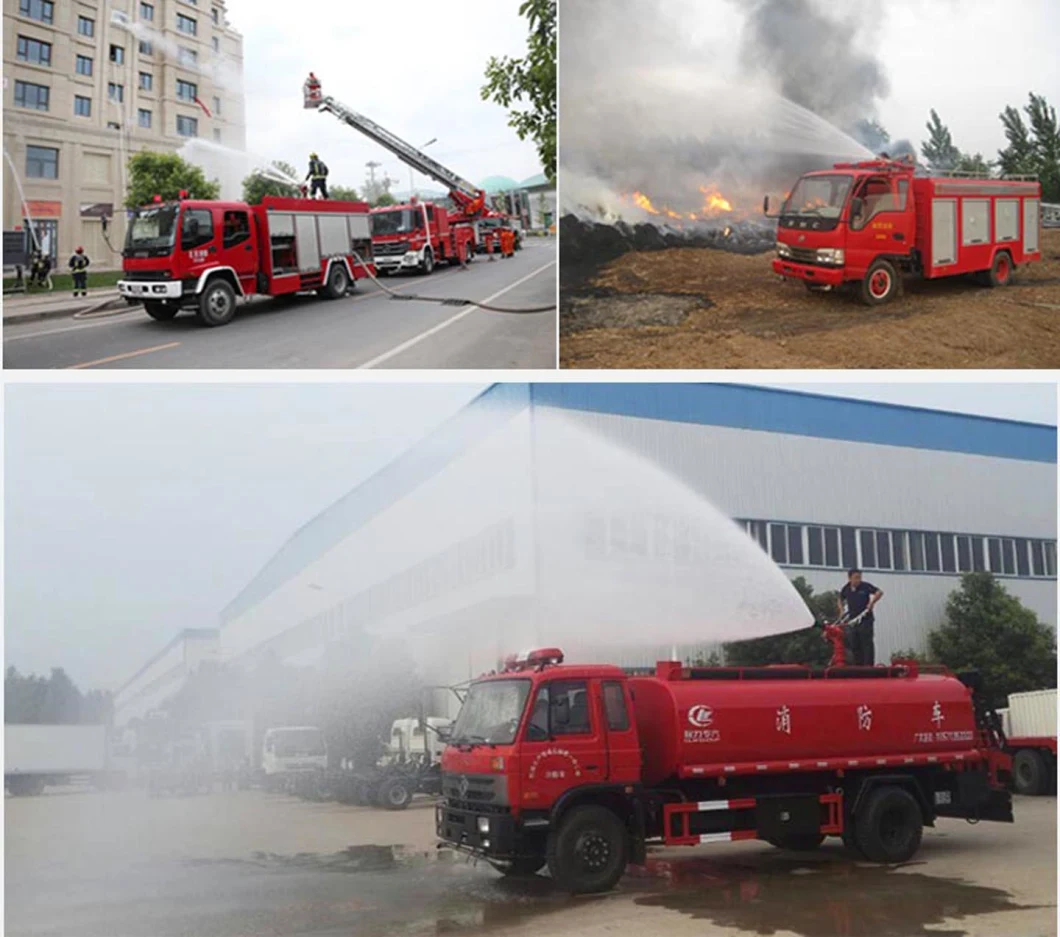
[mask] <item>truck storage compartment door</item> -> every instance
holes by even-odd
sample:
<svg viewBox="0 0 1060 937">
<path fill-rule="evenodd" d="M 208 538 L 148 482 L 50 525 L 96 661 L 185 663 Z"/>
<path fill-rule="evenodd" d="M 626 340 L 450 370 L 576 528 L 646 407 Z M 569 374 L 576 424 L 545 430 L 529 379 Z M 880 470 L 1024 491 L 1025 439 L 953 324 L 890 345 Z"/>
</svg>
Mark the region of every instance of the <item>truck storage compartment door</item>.
<svg viewBox="0 0 1060 937">
<path fill-rule="evenodd" d="M 1010 242 L 1018 240 L 1019 234 L 1019 199 L 996 199 L 995 204 L 995 241 L 999 243 Z"/>
<path fill-rule="evenodd" d="M 318 272 L 320 268 L 320 252 L 317 234 L 316 216 L 310 215 L 295 215 L 295 221 L 296 243 L 298 259 L 298 268 L 301 273 Z"/>
<path fill-rule="evenodd" d="M 932 203 L 932 267 L 936 268 L 943 265 L 955 264 L 957 259 L 956 252 L 957 247 L 956 226 L 956 199 L 935 199 Z"/>
<path fill-rule="evenodd" d="M 1024 253 L 1037 253 L 1039 249 L 1040 205 L 1039 199 L 1025 199 L 1023 205 L 1024 227 Z"/>
<path fill-rule="evenodd" d="M 962 202 L 962 245 L 967 246 L 986 244 L 989 240 L 989 200 L 964 198 Z"/>
<path fill-rule="evenodd" d="M 320 214 L 318 220 L 321 255 L 325 257 L 333 257 L 348 254 L 347 233 L 347 226 L 342 214 Z"/>
</svg>

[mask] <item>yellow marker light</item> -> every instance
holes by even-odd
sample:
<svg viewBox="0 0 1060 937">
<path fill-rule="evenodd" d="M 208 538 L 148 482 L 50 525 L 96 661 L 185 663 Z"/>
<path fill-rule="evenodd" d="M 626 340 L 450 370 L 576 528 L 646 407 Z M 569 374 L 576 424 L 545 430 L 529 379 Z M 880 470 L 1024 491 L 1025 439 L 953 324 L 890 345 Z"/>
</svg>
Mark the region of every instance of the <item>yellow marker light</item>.
<svg viewBox="0 0 1060 937">
<path fill-rule="evenodd" d="M 502 772 L 505 767 L 504 756 L 495 756 L 491 758 L 490 766 L 492 771 L 497 772 Z"/>
</svg>

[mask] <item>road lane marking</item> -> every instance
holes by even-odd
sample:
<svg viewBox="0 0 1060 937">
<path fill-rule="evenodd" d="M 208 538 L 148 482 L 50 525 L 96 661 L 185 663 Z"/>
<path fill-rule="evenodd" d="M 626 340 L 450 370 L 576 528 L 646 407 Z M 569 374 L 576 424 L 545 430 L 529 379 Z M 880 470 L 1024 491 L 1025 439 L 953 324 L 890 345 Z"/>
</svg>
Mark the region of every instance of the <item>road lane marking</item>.
<svg viewBox="0 0 1060 937">
<path fill-rule="evenodd" d="M 476 305 L 472 305 L 457 314 L 393 348 L 358 366 L 363 369 L 370 369 L 398 355 L 458 321 L 475 311 L 480 311 Z M 536 269 L 530 273 L 490 296 L 477 302 L 489 303 L 556 264 L 554 260 Z"/>
<path fill-rule="evenodd" d="M 4 343 L 15 341 L 60 334 L 66 332 L 112 325 L 125 321 L 125 317 L 135 315 L 123 312 L 122 316 L 116 316 L 108 320 L 87 323 L 60 328 L 40 331 L 18 335 L 4 336 Z M 18 323 L 5 324 L 5 328 L 17 327 Z"/>
<path fill-rule="evenodd" d="M 171 342 L 169 343 L 120 354 L 92 361 L 69 366 L 67 369 L 80 369 L 92 367 L 172 348 L 180 346 L 181 342 Z"/>
</svg>

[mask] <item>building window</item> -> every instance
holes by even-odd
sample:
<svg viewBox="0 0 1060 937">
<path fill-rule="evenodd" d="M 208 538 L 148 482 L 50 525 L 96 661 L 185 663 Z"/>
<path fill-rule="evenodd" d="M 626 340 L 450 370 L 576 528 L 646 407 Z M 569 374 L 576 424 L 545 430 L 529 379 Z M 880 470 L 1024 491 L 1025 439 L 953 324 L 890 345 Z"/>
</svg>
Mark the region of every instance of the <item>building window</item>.
<svg viewBox="0 0 1060 937">
<path fill-rule="evenodd" d="M 145 129 L 150 129 L 152 125 L 152 112 L 147 109 L 138 109 L 138 126 Z"/>
<path fill-rule="evenodd" d="M 198 123 L 197 119 L 189 117 L 178 115 L 176 119 L 176 126 L 177 134 L 184 137 L 198 137 L 198 132 L 197 127 Z"/>
<path fill-rule="evenodd" d="M 26 176 L 30 178 L 49 179 L 58 179 L 58 167 L 59 149 L 53 148 L 29 145 L 26 152 Z"/>
<path fill-rule="evenodd" d="M 957 551 L 957 567 L 958 571 L 963 573 L 972 571 L 971 538 L 967 536 L 958 536 L 956 539 Z"/>
<path fill-rule="evenodd" d="M 214 24 L 219 24 L 220 20 L 219 9 L 215 7 L 211 10 L 212 19 Z"/>
<path fill-rule="evenodd" d="M 121 128 L 119 123 L 115 121 L 107 121 L 107 128 L 111 130 L 120 131 Z"/>
<path fill-rule="evenodd" d="M 81 96 L 74 96 L 74 112 L 75 116 L 86 117 L 91 117 L 91 102 L 90 98 Z"/>
<path fill-rule="evenodd" d="M 152 73 L 140 72 L 139 75 L 139 89 L 146 91 L 151 91 L 153 88 L 153 77 Z"/>
<path fill-rule="evenodd" d="M 213 37 L 212 42 L 213 52 L 220 52 L 220 42 L 218 37 Z"/>
<path fill-rule="evenodd" d="M 29 82 L 16 81 L 14 100 L 16 106 L 42 111 L 47 111 L 49 107 L 49 87 Z"/>
<path fill-rule="evenodd" d="M 989 570 L 995 574 L 1001 572 L 1001 547 L 999 538 L 988 538 L 987 543 L 987 552 L 989 563 Z"/>
<path fill-rule="evenodd" d="M 870 569 L 877 569 L 876 542 L 873 531 L 869 530 L 861 530 L 859 534 L 861 554 L 860 566 Z"/>
<path fill-rule="evenodd" d="M 849 569 L 857 566 L 857 557 L 855 529 L 851 527 L 842 527 L 840 530 L 840 539 L 842 559 L 842 566 Z"/>
<path fill-rule="evenodd" d="M 122 84 L 110 82 L 108 85 L 108 98 L 112 101 L 122 103 L 124 99 L 124 89 Z"/>
<path fill-rule="evenodd" d="M 973 571 L 980 572 L 985 571 L 986 568 L 984 554 L 984 543 L 982 537 L 974 537 L 971 542 Z"/>
<path fill-rule="evenodd" d="M 941 560 L 941 569 L 945 572 L 956 572 L 956 562 L 954 542 L 955 540 L 954 536 L 950 534 L 940 534 Z"/>
<path fill-rule="evenodd" d="M 1045 575 L 1049 577 L 1056 577 L 1056 543 L 1051 541 L 1044 542 L 1045 564 Z"/>
<path fill-rule="evenodd" d="M 89 38 L 94 37 L 94 20 L 84 16 L 78 16 L 78 34 Z"/>
<path fill-rule="evenodd" d="M 177 13 L 177 30 L 193 36 L 197 34 L 197 21 L 193 18 Z"/>
<path fill-rule="evenodd" d="M 940 572 L 939 546 L 939 535 L 936 533 L 924 533 L 924 555 L 926 570 L 930 572 Z"/>
<path fill-rule="evenodd" d="M 197 85 L 177 78 L 176 87 L 177 97 L 183 100 L 190 101 L 194 101 L 197 95 Z"/>
<path fill-rule="evenodd" d="M 1030 546 L 1032 575 L 1037 576 L 1043 576 L 1047 575 L 1045 571 L 1045 560 L 1044 545 L 1042 541 L 1035 540 L 1030 542 Z"/>
<path fill-rule="evenodd" d="M 50 66 L 52 57 L 52 47 L 50 43 L 22 36 L 17 36 L 17 58 L 21 61 L 44 66 Z"/>
<path fill-rule="evenodd" d="M 146 41 L 139 41 L 139 51 L 141 55 L 150 56 L 153 54 L 153 48 L 151 43 Z"/>
<path fill-rule="evenodd" d="M 52 24 L 54 17 L 54 3 L 49 0 L 20 0 L 19 7 L 19 11 L 20 15 L 40 21 L 47 24 Z"/>
<path fill-rule="evenodd" d="M 879 569 L 892 569 L 891 541 L 891 535 L 889 531 L 876 531 L 876 541 L 877 563 Z"/>
<path fill-rule="evenodd" d="M 115 44 L 111 44 L 109 53 L 110 61 L 116 64 L 120 65 L 124 64 L 124 47 Z"/>
<path fill-rule="evenodd" d="M 770 553 L 774 561 L 779 564 L 786 564 L 788 559 L 787 543 L 785 530 L 785 526 L 780 524 L 769 524 L 770 546 Z"/>
<path fill-rule="evenodd" d="M 154 5 L 145 2 L 141 2 L 139 8 L 141 19 L 147 21 L 154 21 Z"/>
<path fill-rule="evenodd" d="M 213 111 L 215 117 L 221 114 L 221 98 L 217 96 L 213 96 Z"/>
<path fill-rule="evenodd" d="M 1015 552 L 1015 545 L 1014 540 L 1006 538 L 1001 541 L 1002 553 L 1002 570 L 1005 575 L 1015 575 L 1016 571 Z"/>
<path fill-rule="evenodd" d="M 902 531 L 892 531 L 892 541 L 893 566 L 896 571 L 905 571 L 908 566 L 906 540 L 906 534 Z"/>
<path fill-rule="evenodd" d="M 178 60 L 180 64 L 187 66 L 193 66 L 197 64 L 197 52 L 191 49 L 180 47 L 178 51 Z"/>
<path fill-rule="evenodd" d="M 218 128 L 213 128 L 213 139 L 216 143 L 221 141 L 221 130 Z"/>
<path fill-rule="evenodd" d="M 77 74 L 90 77 L 93 73 L 93 59 L 82 55 L 77 55 L 75 69 Z"/>
<path fill-rule="evenodd" d="M 1030 569 L 1028 553 L 1029 544 L 1027 540 L 1017 539 L 1015 543 L 1017 570 L 1017 575 L 1024 577 L 1030 577 Z"/>
</svg>

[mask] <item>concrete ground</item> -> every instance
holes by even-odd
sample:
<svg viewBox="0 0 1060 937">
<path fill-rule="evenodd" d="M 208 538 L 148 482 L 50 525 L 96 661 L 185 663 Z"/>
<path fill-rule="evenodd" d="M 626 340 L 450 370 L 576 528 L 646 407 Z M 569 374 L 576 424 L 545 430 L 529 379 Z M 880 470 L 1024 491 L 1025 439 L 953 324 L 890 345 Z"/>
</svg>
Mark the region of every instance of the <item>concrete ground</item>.
<svg viewBox="0 0 1060 937">
<path fill-rule="evenodd" d="M 476 368 L 554 368 L 556 363 L 556 311 L 533 314 L 499 314 L 468 306 L 391 299 L 369 280 L 360 280 L 354 295 L 335 301 L 320 300 L 314 296 L 256 300 L 242 306 L 233 322 L 219 328 L 203 328 L 189 311 L 168 322 L 155 322 L 139 307 L 122 307 L 93 318 L 4 318 L 4 366 L 8 368 Z M 489 261 L 480 256 L 468 269 L 441 267 L 431 276 L 401 275 L 382 280 L 387 287 L 400 293 L 488 302 L 504 307 L 539 307 L 556 301 L 556 239 L 529 239 L 513 259 Z M 14 302 L 40 305 L 51 317 L 56 299 L 25 298 Z"/>
<path fill-rule="evenodd" d="M 1056 934 L 1056 798 L 1017 798 L 1014 826 L 946 821 L 926 832 L 921 853 L 905 867 L 881 867 L 851 860 L 832 840 L 808 858 L 752 843 L 660 851 L 609 895 L 573 898 L 556 891 L 546 874 L 519 881 L 502 879 L 487 866 L 433 848 L 433 806 L 425 799 L 398 813 L 249 792 L 152 799 L 139 792 L 101 794 L 66 790 L 31 798 L 7 798 L 5 828 L 5 932 L 13 937 L 275 937 L 373 937 L 446 933 L 586 937 L 623 934 L 802 937 L 1036 937 Z"/>
</svg>

